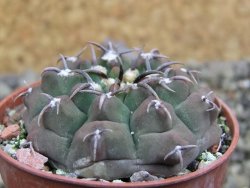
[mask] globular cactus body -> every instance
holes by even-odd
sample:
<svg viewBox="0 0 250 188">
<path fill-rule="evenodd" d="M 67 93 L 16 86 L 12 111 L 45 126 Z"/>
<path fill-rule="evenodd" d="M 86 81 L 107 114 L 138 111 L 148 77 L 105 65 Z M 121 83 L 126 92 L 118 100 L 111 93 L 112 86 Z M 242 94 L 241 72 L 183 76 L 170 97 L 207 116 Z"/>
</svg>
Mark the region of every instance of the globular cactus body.
<svg viewBox="0 0 250 188">
<path fill-rule="evenodd" d="M 81 53 L 74 57 L 61 56 L 60 60 L 65 64 L 63 68 L 48 68 L 43 71 L 40 86 L 30 89 L 24 94 L 24 103 L 27 108 L 24 114 L 25 125 L 28 132 L 28 139 L 32 142 L 35 149 L 48 157 L 54 166 L 76 174 L 80 177 L 93 178 L 99 178 L 110 180 L 129 177 L 134 173 L 142 170 L 161 177 L 173 176 L 182 170 L 202 152 L 214 144 L 219 142 L 221 131 L 216 122 L 219 111 L 218 107 L 213 103 L 214 97 L 208 90 L 200 87 L 197 81 L 197 71 L 188 71 L 184 69 L 174 69 L 170 66 L 176 63 L 168 61 L 164 63 L 166 56 L 161 55 L 157 49 L 147 53 L 135 49 L 122 52 L 115 50 L 111 44 L 107 48 L 96 43 L 90 43 L 93 61 L 88 62 L 79 60 Z M 98 59 L 95 54 L 93 46 L 99 47 L 103 51 L 103 55 Z M 135 53 L 139 51 L 138 58 L 133 58 L 127 53 Z"/>
</svg>

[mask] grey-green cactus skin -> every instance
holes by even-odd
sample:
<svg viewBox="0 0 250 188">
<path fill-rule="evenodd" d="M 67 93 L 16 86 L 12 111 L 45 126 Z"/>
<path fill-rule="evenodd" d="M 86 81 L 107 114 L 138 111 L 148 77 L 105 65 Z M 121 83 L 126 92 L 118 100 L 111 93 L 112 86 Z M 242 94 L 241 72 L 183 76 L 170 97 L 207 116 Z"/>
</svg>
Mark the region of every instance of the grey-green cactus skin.
<svg viewBox="0 0 250 188">
<path fill-rule="evenodd" d="M 146 53 L 137 49 L 120 52 L 113 48 L 112 44 L 104 46 L 91 42 L 87 45 L 91 46 L 93 60 L 88 62 L 80 60 L 81 53 L 74 57 L 61 56 L 60 60 L 65 65 L 61 68 L 48 68 L 43 71 L 40 85 L 24 93 L 24 103 L 27 108 L 23 117 L 28 134 L 28 138 L 33 144 L 34 149 L 47 156 L 55 166 L 76 174 L 81 177 L 111 180 L 130 177 L 133 173 L 144 170 L 154 175 L 165 177 L 176 175 L 198 156 L 202 151 L 219 142 L 221 133 L 216 121 L 220 110 L 214 103 L 214 95 L 207 89 L 201 88 L 198 83 L 198 78 L 195 71 L 170 67 L 175 63 L 170 62 L 156 50 Z M 94 50 L 94 46 L 100 48 L 103 54 L 97 59 Z M 132 57 L 129 53 L 133 53 L 137 58 Z"/>
</svg>

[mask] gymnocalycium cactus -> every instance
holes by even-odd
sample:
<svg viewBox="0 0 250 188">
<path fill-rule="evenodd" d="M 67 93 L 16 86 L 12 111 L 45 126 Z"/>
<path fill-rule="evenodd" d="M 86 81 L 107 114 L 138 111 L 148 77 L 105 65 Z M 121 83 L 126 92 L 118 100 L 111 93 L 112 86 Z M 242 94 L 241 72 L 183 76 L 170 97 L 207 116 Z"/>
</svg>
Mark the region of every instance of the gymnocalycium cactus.
<svg viewBox="0 0 250 188">
<path fill-rule="evenodd" d="M 91 49 L 92 60 L 88 61 L 80 58 L 85 49 L 73 57 L 60 55 L 59 61 L 63 63 L 63 68 L 50 67 L 45 69 L 41 75 L 41 83 L 38 87 L 30 88 L 19 96 L 24 96 L 24 102 L 26 110 L 23 116 L 28 134 L 28 140 L 32 142 L 34 149 L 47 157 L 54 166 L 76 174 L 78 177 L 99 178 L 107 180 L 130 177 L 134 173 L 143 170 L 160 177 L 167 177 L 175 175 L 182 170 L 202 152 L 211 146 L 219 142 L 221 133 L 216 121 L 219 113 L 219 107 L 213 102 L 214 98 L 212 92 L 199 86 L 198 81 L 197 71 L 180 68 L 175 68 L 171 65 L 179 63 L 170 61 L 155 48 L 147 53 L 139 49 L 120 51 L 114 48 L 111 42 L 104 46 L 90 41 L 87 45 Z M 96 56 L 95 49 L 101 50 L 102 54 L 98 59 Z"/>
</svg>

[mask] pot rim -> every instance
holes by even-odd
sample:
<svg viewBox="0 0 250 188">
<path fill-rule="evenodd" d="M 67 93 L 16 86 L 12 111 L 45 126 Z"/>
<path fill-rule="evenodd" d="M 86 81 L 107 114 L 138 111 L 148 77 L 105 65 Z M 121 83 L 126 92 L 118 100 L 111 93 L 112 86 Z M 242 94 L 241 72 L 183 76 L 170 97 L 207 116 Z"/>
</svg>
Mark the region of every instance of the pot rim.
<svg viewBox="0 0 250 188">
<path fill-rule="evenodd" d="M 161 180 L 152 181 L 146 182 L 140 182 L 130 183 L 132 182 L 124 183 L 120 183 L 92 181 L 72 178 L 54 174 L 52 174 L 35 169 L 19 162 L 11 157 L 0 148 L 0 157 L 4 159 L 8 163 L 21 170 L 33 175 L 54 181 L 62 182 L 67 184 L 82 185 L 86 185 L 90 187 L 118 187 L 116 186 L 123 187 L 155 187 L 161 185 L 170 185 L 178 183 L 187 181 L 191 179 L 197 178 L 220 166 L 222 164 L 229 159 L 236 147 L 239 137 L 239 125 L 234 112 L 220 99 L 216 97 L 216 103 L 220 104 L 223 110 L 223 114 L 228 114 L 227 120 L 230 126 L 230 129 L 232 133 L 232 140 L 231 144 L 226 152 L 217 160 L 210 164 L 205 168 L 199 169 L 193 172 L 184 175 L 171 177 Z M 33 87 L 39 85 L 40 81 L 38 81 L 26 87 L 22 87 L 18 89 L 5 98 L 0 102 L 0 115 L 5 113 L 5 109 L 6 108 L 2 109 L 3 106 L 7 106 L 11 108 L 19 104 L 21 104 L 22 100 L 18 99 L 14 102 L 15 97 L 22 92 L 28 89 L 26 88 Z"/>
</svg>

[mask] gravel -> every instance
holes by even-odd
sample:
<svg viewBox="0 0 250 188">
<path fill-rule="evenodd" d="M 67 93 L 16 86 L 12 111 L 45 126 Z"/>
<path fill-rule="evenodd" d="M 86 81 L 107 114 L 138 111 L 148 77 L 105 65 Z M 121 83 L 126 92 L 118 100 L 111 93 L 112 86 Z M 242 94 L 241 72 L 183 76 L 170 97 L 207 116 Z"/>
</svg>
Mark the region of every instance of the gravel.
<svg viewBox="0 0 250 188">
<path fill-rule="evenodd" d="M 223 188 L 250 188 L 250 116 L 250 60 L 240 60 L 242 61 L 228 62 L 207 62 L 202 64 L 191 62 L 189 64 L 192 69 L 200 70 L 202 72 L 200 82 L 205 85 L 205 82 L 212 88 L 214 92 L 228 104 L 235 112 L 238 118 L 240 126 L 240 137 L 238 145 L 233 155 L 229 166 L 227 176 Z M 40 77 L 31 71 L 28 71 L 20 75 L 0 75 L 0 100 L 11 92 L 16 88 L 25 85 L 24 80 L 28 83 L 32 83 Z M 2 182 L 0 178 L 0 188 L 3 188 Z"/>
</svg>

